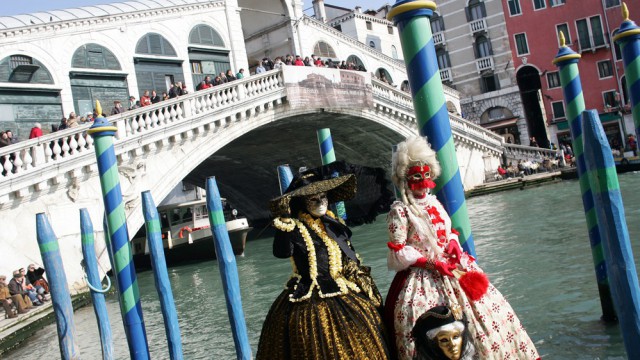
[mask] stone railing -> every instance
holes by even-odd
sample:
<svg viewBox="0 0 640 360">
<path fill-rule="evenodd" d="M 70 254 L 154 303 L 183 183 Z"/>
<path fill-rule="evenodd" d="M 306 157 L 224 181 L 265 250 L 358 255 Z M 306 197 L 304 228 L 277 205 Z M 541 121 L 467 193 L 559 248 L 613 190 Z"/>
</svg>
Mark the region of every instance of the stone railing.
<svg viewBox="0 0 640 360">
<path fill-rule="evenodd" d="M 359 50 L 377 59 L 404 70 L 405 68 L 405 64 L 403 60 L 395 59 L 361 42 L 356 39 L 341 32 L 324 23 L 305 15 L 304 20 L 305 24 L 312 26 L 328 34 L 333 37 L 342 40 L 355 47 Z"/>
<path fill-rule="evenodd" d="M 484 57 L 476 60 L 476 64 L 477 70 L 479 73 L 485 70 L 493 70 L 494 68 L 494 61 L 493 56 L 487 56 L 489 57 Z"/>
<path fill-rule="evenodd" d="M 449 113 L 451 128 L 453 133 L 458 139 L 467 141 L 473 143 L 477 146 L 484 147 L 491 150 L 495 153 L 502 153 L 503 138 L 499 135 L 492 132 L 474 123 L 453 114 Z M 388 112 L 400 112 L 400 118 L 410 122 L 416 122 L 415 114 L 411 95 L 390 86 L 383 82 L 373 79 L 373 86 L 374 102 L 381 103 L 376 106 L 385 106 Z"/>
<path fill-rule="evenodd" d="M 272 95 L 280 89 L 280 96 L 284 98 L 284 84 L 281 71 L 275 70 L 176 98 L 109 117 L 109 121 L 117 127 L 116 142 L 116 150 L 120 157 L 126 157 L 123 149 L 137 151 L 147 143 L 156 140 L 175 140 L 190 130 L 183 127 L 193 127 L 196 132 L 201 125 L 189 121 L 226 110 L 234 110 L 233 114 L 206 126 L 213 127 L 226 126 L 244 116 L 239 105 L 244 104 L 248 107 L 245 116 L 252 116 L 259 105 L 251 105 L 266 94 Z M 91 125 L 85 125 L 60 131 L 5 147 L 0 148 L 0 206 L 9 200 L 9 194 L 14 192 L 17 197 L 26 196 L 30 185 L 37 191 L 45 190 L 51 181 L 54 185 L 61 183 L 70 172 L 72 177 L 79 177 L 84 166 L 95 167 L 95 158 L 92 138 L 86 132 Z"/>
<path fill-rule="evenodd" d="M 441 32 L 434 33 L 433 36 L 434 45 L 444 45 L 445 43 L 445 37 L 444 32 L 441 31 Z"/>
<path fill-rule="evenodd" d="M 520 160 L 527 161 L 527 160 L 532 161 L 541 162 L 545 159 L 555 159 L 558 155 L 558 150 L 554 150 L 543 148 L 520 145 L 504 143 L 503 145 L 504 149 L 504 154 L 507 160 L 507 164 L 511 161 L 515 163 Z"/>
<path fill-rule="evenodd" d="M 487 28 L 486 18 L 482 18 L 474 21 L 471 21 L 469 24 L 470 31 L 472 34 L 478 32 L 486 32 Z"/>
<path fill-rule="evenodd" d="M 281 105 L 286 94 L 281 70 L 274 70 L 265 73 L 193 93 L 181 97 L 113 116 L 107 118 L 117 129 L 115 142 L 116 152 L 121 161 L 146 152 L 152 147 L 162 143 L 173 142 L 230 126 L 268 108 Z M 97 170 L 92 137 L 87 134 L 90 124 L 86 124 L 0 148 L 0 206 L 9 202 L 12 196 L 19 198 L 27 196 L 30 191 L 43 191 L 52 186 L 67 183 L 69 178 L 82 181 L 83 174 Z M 392 121 L 416 123 L 411 95 L 373 78 L 372 83 L 375 107 L 394 114 Z M 479 146 L 500 147 L 501 137 L 481 127 L 449 113 L 453 132 L 462 139 L 470 139 Z"/>
<path fill-rule="evenodd" d="M 444 81 L 449 81 L 451 82 L 453 80 L 451 68 L 440 69 L 440 75 L 441 81 L 446 82 Z"/>
</svg>

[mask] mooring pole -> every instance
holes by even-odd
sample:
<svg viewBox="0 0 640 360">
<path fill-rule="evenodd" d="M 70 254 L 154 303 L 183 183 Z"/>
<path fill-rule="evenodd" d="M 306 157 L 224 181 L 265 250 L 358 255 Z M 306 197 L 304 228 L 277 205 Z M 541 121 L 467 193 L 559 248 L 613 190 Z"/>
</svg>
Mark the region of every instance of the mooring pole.
<svg viewBox="0 0 640 360">
<path fill-rule="evenodd" d="M 320 150 L 321 159 L 323 165 L 327 165 L 332 163 L 336 161 L 336 156 L 330 129 L 328 128 L 325 128 L 317 130 L 317 137 Z M 347 218 L 346 209 L 344 204 L 345 203 L 341 201 L 334 204 L 337 215 L 344 220 L 348 219 Z M 337 172 L 334 176 L 338 176 Z"/>
<path fill-rule="evenodd" d="M 93 137 L 104 203 L 107 216 L 107 222 L 113 258 L 115 277 L 118 287 L 120 305 L 131 358 L 135 360 L 149 359 L 149 353 L 135 268 L 133 261 L 131 245 L 129 241 L 126 219 L 113 140 L 117 128 L 109 123 L 106 118 L 100 117 L 95 120 L 88 133 Z M 100 115 L 101 111 L 100 104 L 96 101 L 96 110 Z"/>
<path fill-rule="evenodd" d="M 145 222 L 146 234 L 154 277 L 157 291 L 160 301 L 161 309 L 165 325 L 165 331 L 169 348 L 170 360 L 179 360 L 183 359 L 181 336 L 176 309 L 165 259 L 160 218 L 152 197 L 150 191 L 146 191 L 142 193 L 142 204 Z"/>
<path fill-rule="evenodd" d="M 238 359 L 249 360 L 253 357 L 249 344 L 245 319 L 243 311 L 237 266 L 235 256 L 231 246 L 224 216 L 220 194 L 216 182 L 215 177 L 209 177 L 206 183 L 207 205 L 214 243 L 225 295 L 228 314 Z"/>
<path fill-rule="evenodd" d="M 87 281 L 90 287 L 90 293 L 98 326 L 101 341 L 102 355 L 103 360 L 109 360 L 114 359 L 113 339 L 112 338 L 110 323 L 107 310 L 105 296 L 103 291 L 96 291 L 93 289 L 102 289 L 102 284 L 98 268 L 97 257 L 95 251 L 94 229 L 90 217 L 89 213 L 86 208 L 80 209 L 81 235 L 82 250 L 87 277 Z"/>
<path fill-rule="evenodd" d="M 53 308 L 56 320 L 61 358 L 65 360 L 73 360 L 80 359 L 80 355 L 73 315 L 73 308 L 66 276 L 60 252 L 58 241 L 48 220 L 44 213 L 38 213 L 36 217 L 37 240 L 50 288 L 51 299 L 53 303 Z"/>
<path fill-rule="evenodd" d="M 398 26 L 409 81 L 420 134 L 426 136 L 437 155 L 442 171 L 440 176 L 436 181 L 435 194 L 451 217 L 453 227 L 460 233 L 459 240 L 464 249 L 471 255 L 476 256 L 467 208 L 451 130 L 450 123 L 433 40 L 430 20 L 437 5 L 432 1 L 418 0 L 398 0 L 386 17 Z"/>
<path fill-rule="evenodd" d="M 283 164 L 285 165 L 280 165 L 277 167 L 279 182 L 279 186 L 281 195 L 285 193 L 287 189 L 293 178 L 292 172 L 288 164 Z"/>
<path fill-rule="evenodd" d="M 586 167 L 590 174 L 589 180 L 594 193 L 595 208 L 609 273 L 609 281 L 616 311 L 620 315 L 618 319 L 626 350 L 628 359 L 640 359 L 640 289 L 638 285 L 638 278 L 631 246 L 617 173 L 610 146 L 596 110 L 591 110 L 583 112 L 582 123 L 584 134 L 584 147 Z"/>
<path fill-rule="evenodd" d="M 589 180 L 589 174 L 586 170 L 583 139 L 582 120 L 582 114 L 585 109 L 585 105 L 578 65 L 581 56 L 566 46 L 564 34 L 560 31 L 559 36 L 561 46 L 553 62 L 559 69 L 559 75 L 565 101 L 566 115 L 570 130 L 573 150 L 577 165 L 577 171 L 582 197 L 583 208 L 585 213 L 588 232 L 603 316 L 603 320 L 609 322 L 616 321 L 616 315 L 611 296 L 606 264 L 597 219 L 596 221 L 593 194 Z"/>
<path fill-rule="evenodd" d="M 615 33 L 613 39 L 620 47 L 622 55 L 626 79 L 627 88 L 631 102 L 632 115 L 634 121 L 636 142 L 638 139 L 638 134 L 640 134 L 640 90 L 637 89 L 640 87 L 640 29 L 635 22 L 629 19 L 629 12 L 626 3 L 622 3 L 622 9 L 623 21 L 619 28 Z"/>
</svg>

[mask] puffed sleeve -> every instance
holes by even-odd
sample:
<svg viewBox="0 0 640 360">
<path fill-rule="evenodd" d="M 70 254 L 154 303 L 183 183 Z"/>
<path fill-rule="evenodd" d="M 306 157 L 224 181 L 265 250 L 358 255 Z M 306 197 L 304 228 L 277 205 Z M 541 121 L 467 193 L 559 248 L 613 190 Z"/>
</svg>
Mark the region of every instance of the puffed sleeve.
<svg viewBox="0 0 640 360">
<path fill-rule="evenodd" d="M 273 224 L 276 229 L 273 245 L 273 253 L 275 257 L 282 258 L 287 258 L 293 256 L 294 246 L 294 239 L 296 232 L 294 231 L 295 227 L 295 223 L 292 219 L 280 218 L 275 218 Z"/>
<path fill-rule="evenodd" d="M 419 259 L 423 257 L 421 253 L 410 245 L 406 244 L 408 232 L 408 226 L 407 211 L 410 211 L 400 202 L 396 202 L 392 206 L 387 218 L 388 228 L 390 241 L 388 243 L 389 251 L 387 261 L 389 270 L 400 271 L 406 269 L 415 263 Z"/>
</svg>

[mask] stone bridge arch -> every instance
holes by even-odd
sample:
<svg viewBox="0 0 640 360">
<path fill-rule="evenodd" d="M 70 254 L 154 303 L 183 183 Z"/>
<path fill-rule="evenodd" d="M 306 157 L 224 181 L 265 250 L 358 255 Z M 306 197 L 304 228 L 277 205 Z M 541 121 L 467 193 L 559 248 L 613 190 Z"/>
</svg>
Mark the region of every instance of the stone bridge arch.
<svg viewBox="0 0 640 360">
<path fill-rule="evenodd" d="M 294 166 L 313 166 L 319 164 L 315 130 L 325 127 L 331 128 L 338 157 L 352 162 L 389 168 L 391 145 L 418 132 L 410 96 L 374 80 L 372 84 L 373 106 L 364 108 L 320 108 L 292 109 L 286 100 L 282 71 L 273 71 L 114 116 L 109 119 L 118 128 L 115 146 L 130 236 L 143 224 L 139 192 L 149 190 L 157 204 L 186 176 L 193 173 L 195 180 L 214 175 L 220 178 L 221 192 L 239 209 L 255 216 L 265 215 L 267 200 L 277 193 L 275 165 L 289 163 Z M 4 218 L 17 219 L 3 226 L 0 251 L 11 255 L 19 248 L 21 256 L 7 259 L 0 270 L 5 272 L 29 262 L 36 262 L 39 253 L 36 242 L 22 239 L 35 239 L 34 214 L 42 212 L 48 214 L 65 256 L 65 268 L 71 283 L 82 282 L 81 256 L 79 234 L 79 209 L 88 208 L 97 232 L 102 230 L 103 205 L 92 140 L 86 133 L 88 124 L 5 147 L 0 152 L 0 164 L 6 171 L 0 182 L 0 210 Z M 470 166 L 485 166 L 478 159 L 488 155 L 498 159 L 501 143 L 499 138 L 479 127 L 452 115 L 451 122 L 459 154 L 465 154 L 466 160 L 460 161 L 462 178 L 469 181 L 468 187 L 483 181 L 469 177 Z M 244 167 L 249 169 L 238 176 L 258 179 L 254 183 L 261 184 L 251 206 L 242 207 L 251 200 L 230 185 L 239 181 L 225 174 Z M 285 148 L 278 151 L 262 147 L 274 139 Z M 232 154 L 242 152 L 254 155 L 258 165 L 249 161 L 250 157 L 236 158 Z M 108 260 L 102 256 L 103 268 L 108 268 Z M 266 156 L 272 163 L 263 164 Z"/>
</svg>

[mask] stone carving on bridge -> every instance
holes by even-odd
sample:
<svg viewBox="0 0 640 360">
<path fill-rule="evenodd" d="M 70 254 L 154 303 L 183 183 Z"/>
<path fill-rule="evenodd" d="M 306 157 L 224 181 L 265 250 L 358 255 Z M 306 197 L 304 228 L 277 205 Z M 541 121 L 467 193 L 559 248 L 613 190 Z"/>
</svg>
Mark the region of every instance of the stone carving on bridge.
<svg viewBox="0 0 640 360">
<path fill-rule="evenodd" d="M 123 189 L 123 197 L 126 211 L 132 210 L 140 199 L 140 193 L 147 189 L 142 189 L 143 178 L 146 176 L 146 162 L 139 160 L 135 160 L 131 165 L 119 165 L 119 172 L 123 179 L 121 179 L 121 185 Z M 126 179 L 126 181 L 122 180 Z"/>
</svg>

